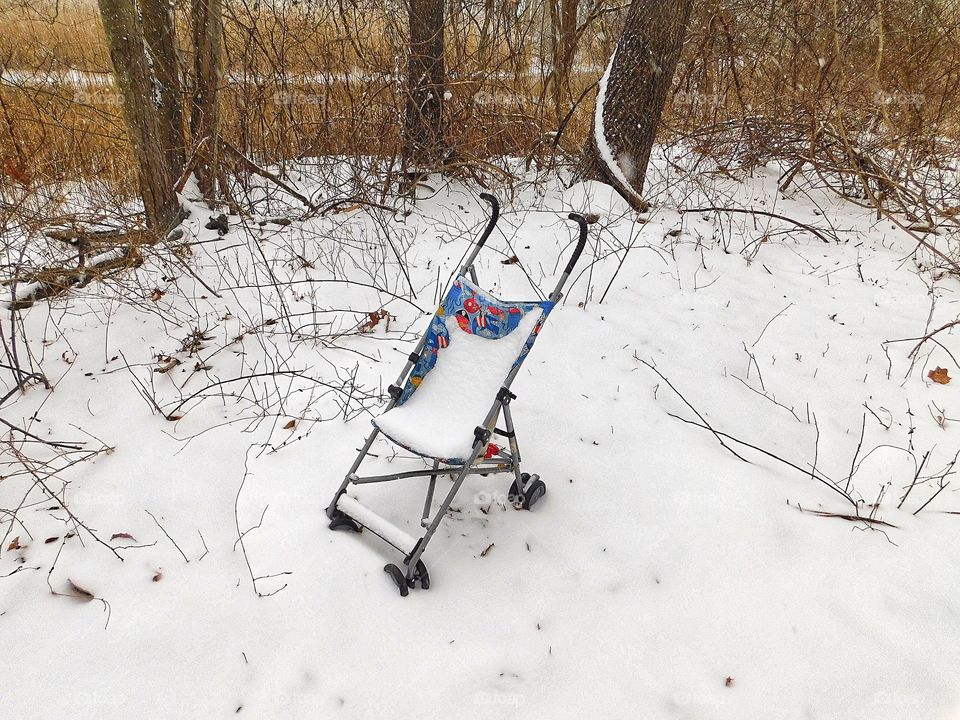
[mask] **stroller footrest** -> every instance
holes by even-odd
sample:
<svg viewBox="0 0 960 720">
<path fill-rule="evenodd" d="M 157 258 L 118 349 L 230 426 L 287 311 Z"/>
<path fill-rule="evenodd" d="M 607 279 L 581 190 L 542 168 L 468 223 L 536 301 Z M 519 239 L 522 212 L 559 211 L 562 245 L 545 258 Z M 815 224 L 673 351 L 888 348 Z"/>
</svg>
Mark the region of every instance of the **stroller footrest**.
<svg viewBox="0 0 960 720">
<path fill-rule="evenodd" d="M 417 540 L 403 530 L 359 502 L 356 498 L 345 493 L 340 496 L 336 508 L 358 522 L 363 526 L 389 543 L 408 556 L 416 546 Z"/>
</svg>

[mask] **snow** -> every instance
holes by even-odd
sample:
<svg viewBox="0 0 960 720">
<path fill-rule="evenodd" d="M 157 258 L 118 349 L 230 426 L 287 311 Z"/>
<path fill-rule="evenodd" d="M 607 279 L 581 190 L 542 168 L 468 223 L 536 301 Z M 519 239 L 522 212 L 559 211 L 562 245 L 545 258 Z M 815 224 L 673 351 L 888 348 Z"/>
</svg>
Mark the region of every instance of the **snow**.
<svg viewBox="0 0 960 720">
<path fill-rule="evenodd" d="M 606 139 L 603 116 L 605 102 L 608 83 L 616 57 L 616 49 L 614 49 L 606 69 L 600 80 L 594 114 L 594 137 L 602 159 L 613 175 L 621 185 L 624 190 L 639 198 L 633 188 L 631 181 L 622 168 L 619 161 L 622 160 L 630 167 L 634 166 L 630 157 L 616 158 Z"/>
<path fill-rule="evenodd" d="M 444 320 L 450 336 L 449 346 L 441 350 L 434 368 L 426 375 L 421 384 L 406 402 L 379 416 L 373 423 L 387 436 L 425 456 L 453 459 L 465 459 L 470 457 L 474 440 L 474 429 L 483 424 L 499 390 L 542 314 L 540 309 L 526 313 L 516 328 L 504 337 L 495 340 L 464 332 L 453 317 Z"/>
<path fill-rule="evenodd" d="M 954 720 L 960 716 L 960 562 L 960 501 L 955 480 L 920 513 L 960 446 L 960 380 L 939 386 L 926 377 L 938 365 L 956 373 L 957 331 L 943 331 L 911 358 L 914 339 L 960 315 L 960 285 L 890 223 L 799 181 L 780 194 L 774 164 L 739 179 L 678 174 L 659 151 L 650 162 L 648 218 L 603 214 L 566 292 L 518 375 L 512 407 L 525 471 L 540 473 L 549 491 L 533 512 L 517 511 L 506 501 L 510 477 L 468 478 L 424 556 L 432 586 L 401 598 L 381 567 L 399 554 L 372 534 L 330 533 L 324 512 L 383 403 L 386 389 L 429 321 L 440 292 L 486 217 L 475 188 L 443 182 L 407 216 L 360 209 L 274 228 L 232 217 L 228 236 L 202 229 L 210 213 L 196 204 L 186 226 L 191 254 L 156 247 L 123 280 L 95 283 L 21 313 L 20 358 L 35 357 L 54 387 L 36 385 L 3 406 L 3 418 L 42 437 L 113 449 L 74 467 L 13 436 L 20 450 L 38 457 L 34 472 L 63 469 L 47 481 L 78 517 L 124 557 L 122 562 L 75 525 L 5 454 L 0 483 L 0 632 L 7 664 L 0 699 L 3 717 L 137 718 L 552 718 Z M 532 297 L 529 281 L 550 290 L 574 231 L 564 217 L 577 191 L 585 203 L 602 189 L 529 180 L 511 197 L 476 268 L 482 285 L 505 297 Z M 418 535 L 426 478 L 358 487 L 358 499 L 407 535 Z M 800 471 L 728 440 L 749 462 L 739 461 L 705 430 L 689 407 L 640 360 L 652 362 L 711 426 L 794 462 Z M 813 225 L 839 239 L 828 244 L 787 223 L 759 216 L 681 212 L 706 205 L 766 209 Z M 878 527 L 810 512 L 851 513 L 856 509 L 809 474 L 813 465 L 843 486 L 848 476 L 860 512 L 891 524 Z M 421 468 L 425 461 L 378 440 L 364 474 Z M 286 169 L 313 196 L 325 196 L 309 167 Z M 382 307 L 393 317 L 362 334 L 356 326 Z M 104 601 L 66 598 L 69 579 Z M 196 392 L 171 421 L 144 399 L 146 391 L 168 412 Z M 926 452 L 921 480 L 897 508 Z M 274 198 L 257 213 L 277 215 L 285 205 Z M 182 363 L 162 374 L 158 354 Z M 515 251 L 526 270 L 500 262 Z M 390 243 L 408 263 L 409 285 Z M 198 284 L 181 260 L 221 296 Z"/>
<path fill-rule="evenodd" d="M 416 543 L 415 539 L 410 535 L 385 519 L 369 508 L 365 506 L 355 497 L 347 493 L 354 490 L 353 486 L 348 486 L 348 490 L 338 498 L 337 508 L 359 522 L 367 529 L 378 535 L 405 553 L 412 552 Z"/>
</svg>

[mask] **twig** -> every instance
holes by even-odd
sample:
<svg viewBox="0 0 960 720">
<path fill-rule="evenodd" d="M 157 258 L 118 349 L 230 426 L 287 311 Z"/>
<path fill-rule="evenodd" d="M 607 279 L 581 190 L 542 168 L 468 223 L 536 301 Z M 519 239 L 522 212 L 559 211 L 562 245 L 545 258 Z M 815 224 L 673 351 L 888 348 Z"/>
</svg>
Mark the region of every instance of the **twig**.
<svg viewBox="0 0 960 720">
<path fill-rule="evenodd" d="M 184 559 L 186 563 L 189 563 L 189 560 L 183 551 L 177 543 L 173 539 L 161 524 L 157 518 L 148 510 L 144 510 L 154 521 L 164 534 L 171 542 L 176 548 Z"/>
<path fill-rule="evenodd" d="M 661 378 L 701 421 L 704 427 L 712 432 L 722 446 L 741 461 L 749 463 L 749 461 L 744 458 L 725 443 L 721 436 L 722 434 L 712 428 L 695 407 L 690 404 L 685 398 L 659 370 L 652 364 L 640 358 L 634 353 L 634 358 L 646 366 Z"/>
</svg>

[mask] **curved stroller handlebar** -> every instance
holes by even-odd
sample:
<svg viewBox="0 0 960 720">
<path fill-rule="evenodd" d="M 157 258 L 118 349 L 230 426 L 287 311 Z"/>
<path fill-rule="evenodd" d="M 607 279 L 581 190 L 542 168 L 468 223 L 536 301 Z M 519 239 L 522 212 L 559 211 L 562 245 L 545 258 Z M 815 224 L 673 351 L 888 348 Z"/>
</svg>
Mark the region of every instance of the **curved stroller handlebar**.
<svg viewBox="0 0 960 720">
<path fill-rule="evenodd" d="M 500 211 L 499 202 L 496 197 L 489 193 L 481 193 L 480 198 L 488 203 L 491 207 L 491 216 L 487 226 L 482 236 L 477 245 L 477 249 L 481 248 L 491 234 L 498 220 Z"/>
<path fill-rule="evenodd" d="M 579 238 L 576 248 L 565 269 L 563 274 L 567 275 L 571 272 L 578 261 L 585 247 L 588 230 L 588 224 L 584 216 L 578 213 L 570 213 L 567 219 L 577 222 L 579 227 Z"/>
</svg>

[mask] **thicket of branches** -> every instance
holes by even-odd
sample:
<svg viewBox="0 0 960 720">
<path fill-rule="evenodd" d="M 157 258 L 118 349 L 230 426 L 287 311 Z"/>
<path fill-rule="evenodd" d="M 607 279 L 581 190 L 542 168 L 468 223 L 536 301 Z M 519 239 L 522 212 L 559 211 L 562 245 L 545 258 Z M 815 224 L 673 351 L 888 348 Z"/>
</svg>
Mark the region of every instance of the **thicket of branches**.
<svg viewBox="0 0 960 720">
<path fill-rule="evenodd" d="M 754 3 L 738 0 L 697 2 L 662 128 L 663 139 L 686 137 L 730 167 L 785 157 L 840 171 L 840 188 L 898 203 L 882 175 L 913 188 L 942 172 L 939 160 L 960 126 L 960 6 L 945 0 L 807 0 Z M 267 164 L 321 154 L 392 159 L 400 153 L 407 30 L 403 9 L 385 0 L 306 0 L 298 3 L 230 0 L 224 3 L 225 70 L 221 134 L 233 146 Z M 591 121 L 592 92 L 620 32 L 626 4 L 603 0 L 552 0 L 546 3 L 464 0 L 447 5 L 445 33 L 448 99 L 444 108 L 447 145 L 452 148 L 451 169 L 503 176 L 505 154 L 544 164 L 580 152 Z M 4 74 L 0 90 L 0 141 L 6 182 L 37 182 L 95 175 L 128 190 L 133 187 L 119 100 L 109 81 L 110 63 L 96 9 L 88 4 L 17 2 L 0 12 L 0 58 Z M 181 39 L 187 37 L 187 1 L 176 2 Z M 188 42 L 179 55 L 183 76 L 193 67 Z"/>
</svg>

